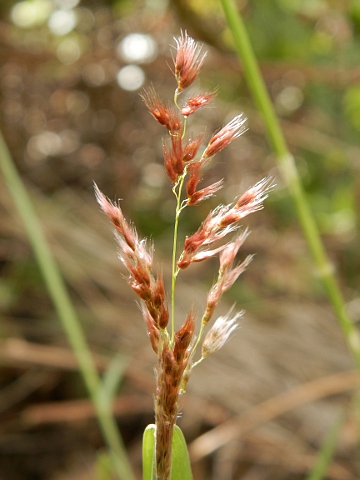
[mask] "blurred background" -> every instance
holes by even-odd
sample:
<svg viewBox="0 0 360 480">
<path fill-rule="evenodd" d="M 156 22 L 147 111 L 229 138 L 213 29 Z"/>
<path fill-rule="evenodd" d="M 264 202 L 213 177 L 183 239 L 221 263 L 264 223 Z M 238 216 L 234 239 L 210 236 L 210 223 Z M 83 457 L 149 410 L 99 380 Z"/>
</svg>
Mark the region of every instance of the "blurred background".
<svg viewBox="0 0 360 480">
<path fill-rule="evenodd" d="M 93 198 L 93 180 L 113 201 L 121 197 L 123 210 L 141 234 L 154 240 L 156 260 L 163 266 L 167 286 L 169 279 L 174 200 L 162 163 L 162 128 L 148 113 L 139 95 L 143 87 L 153 84 L 163 99 L 172 101 L 175 85 L 172 70 L 173 37 L 185 30 L 209 52 L 194 92 L 220 88 L 213 105 L 198 112 L 191 120 L 188 132 L 210 134 L 242 111 L 248 119 L 248 132 L 218 155 L 206 175 L 204 185 L 225 177 L 225 186 L 215 199 L 185 211 L 181 235 L 195 231 L 210 209 L 220 202 L 228 202 L 266 175 L 274 175 L 277 186 L 262 210 L 243 221 L 252 231 L 240 255 L 256 254 L 251 266 L 226 295 L 217 313 L 225 313 L 234 302 L 247 312 L 229 344 L 194 371 L 182 403 L 180 424 L 191 447 L 195 480 L 214 479 L 230 480 L 305 479 L 327 432 L 343 410 L 348 415 L 339 435 L 337 449 L 326 478 L 344 480 L 359 478 L 359 405 L 354 394 L 359 381 L 345 374 L 355 366 L 313 266 L 291 202 L 268 143 L 261 118 L 248 90 L 217 0 L 2 0 L 0 6 L 0 127 L 39 216 L 49 242 L 63 274 L 100 370 L 120 351 L 127 365 L 115 404 L 117 420 L 136 472 L 141 476 L 141 439 L 144 428 L 153 421 L 154 355 L 134 296 L 124 280 L 111 228 Z M 360 261 L 359 236 L 360 178 L 360 0 L 239 0 L 239 4 L 266 83 L 300 173 L 329 255 L 334 264 L 353 321 L 360 321 Z M 104 444 L 72 354 L 57 317 L 5 182 L 0 176 L 0 480 L 46 480 L 95 479 L 95 459 Z M 178 277 L 178 325 L 193 304 L 200 313 L 218 268 L 216 261 L 194 265 Z M 213 453 L 206 455 L 194 440 L 215 427 L 236 424 L 240 428 L 222 445 L 212 436 Z M 299 395 L 278 401 L 276 397 L 298 389 Z M 248 423 L 247 411 L 260 404 Z"/>
</svg>

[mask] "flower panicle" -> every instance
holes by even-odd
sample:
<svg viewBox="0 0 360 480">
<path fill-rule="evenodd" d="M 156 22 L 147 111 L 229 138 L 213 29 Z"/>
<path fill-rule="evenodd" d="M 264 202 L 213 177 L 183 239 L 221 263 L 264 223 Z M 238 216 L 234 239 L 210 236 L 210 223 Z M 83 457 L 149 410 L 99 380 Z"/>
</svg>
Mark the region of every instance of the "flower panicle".
<svg viewBox="0 0 360 480">
<path fill-rule="evenodd" d="M 186 32 L 182 32 L 176 40 L 176 53 L 174 57 L 174 74 L 177 84 L 174 96 L 174 105 L 170 106 L 162 101 L 153 86 L 144 90 L 141 97 L 150 114 L 168 131 L 168 138 L 163 141 L 163 154 L 165 171 L 173 185 L 172 189 L 176 199 L 174 242 L 172 261 L 171 308 L 169 307 L 161 268 L 153 273 L 154 247 L 139 236 L 134 226 L 127 222 L 119 205 L 113 203 L 94 185 L 97 202 L 113 225 L 119 250 L 119 257 L 128 273 L 127 282 L 140 299 L 140 306 L 152 348 L 157 355 L 155 409 L 156 435 L 156 479 L 169 480 L 171 472 L 171 454 L 173 430 L 179 410 L 179 396 L 184 393 L 192 368 L 211 354 L 217 352 L 228 340 L 237 327 L 243 312 L 233 313 L 233 308 L 225 315 L 219 317 L 205 335 L 206 329 L 223 295 L 246 269 L 254 257 L 250 254 L 237 263 L 236 258 L 249 233 L 247 229 L 237 233 L 229 240 L 229 234 L 237 232 L 244 217 L 263 208 L 263 203 L 274 186 L 270 176 L 255 184 L 229 204 L 221 204 L 211 210 L 195 232 L 185 237 L 181 254 L 176 253 L 180 214 L 185 207 L 194 206 L 215 195 L 223 186 L 223 180 L 216 181 L 204 187 L 199 188 L 203 172 L 214 156 L 246 131 L 246 119 L 242 114 L 238 115 L 212 135 L 199 154 L 200 148 L 203 144 L 204 134 L 186 138 L 188 118 L 201 108 L 209 105 L 217 93 L 217 89 L 190 96 L 181 108 L 178 103 L 179 94 L 192 85 L 201 70 L 206 54 L 199 45 Z M 176 329 L 174 312 L 175 284 L 178 273 L 191 265 L 217 256 L 219 261 L 218 275 L 208 293 L 198 333 L 195 335 L 196 317 L 193 307 L 189 312 L 180 328 Z M 196 349 L 202 340 L 201 357 L 197 362 L 195 358 Z M 171 315 L 171 332 L 167 331 Z"/>
</svg>

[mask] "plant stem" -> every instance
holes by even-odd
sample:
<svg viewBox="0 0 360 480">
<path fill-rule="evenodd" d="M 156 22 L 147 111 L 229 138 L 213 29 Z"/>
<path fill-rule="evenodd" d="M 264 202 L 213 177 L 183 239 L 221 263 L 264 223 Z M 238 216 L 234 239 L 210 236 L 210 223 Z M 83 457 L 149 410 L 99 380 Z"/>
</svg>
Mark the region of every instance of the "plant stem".
<svg viewBox="0 0 360 480">
<path fill-rule="evenodd" d="M 258 107 L 262 114 L 269 140 L 276 155 L 278 164 L 282 172 L 295 205 L 298 217 L 314 261 L 318 275 L 322 281 L 348 345 L 356 363 L 360 368 L 360 336 L 347 312 L 344 300 L 334 273 L 334 267 L 328 258 L 313 215 L 307 200 L 293 157 L 289 151 L 278 119 L 276 115 L 268 93 L 255 56 L 242 18 L 233 0 L 220 0 L 229 28 L 233 36 L 238 57 L 242 64 L 247 81 Z"/>
<path fill-rule="evenodd" d="M 179 179 L 178 183 L 174 186 L 173 191 L 176 198 L 176 206 L 174 228 L 173 239 L 172 262 L 172 277 L 171 300 L 171 342 L 173 343 L 175 332 L 175 289 L 177 274 L 178 273 L 176 261 L 177 257 L 177 244 L 178 234 L 179 220 L 180 214 L 182 210 L 181 199 L 182 190 L 186 174 L 186 171 Z"/>
<path fill-rule="evenodd" d="M 104 408 L 101 403 L 99 394 L 101 386 L 101 382 L 79 320 L 69 296 L 63 279 L 43 233 L 41 226 L 28 194 L 17 171 L 3 137 L 0 131 L 0 167 L 19 214 L 21 218 L 47 288 L 69 342 L 78 362 L 80 371 L 94 406 L 103 435 L 114 461 L 114 468 L 119 478 L 126 480 L 135 480 L 118 428 L 109 408 Z"/>
</svg>

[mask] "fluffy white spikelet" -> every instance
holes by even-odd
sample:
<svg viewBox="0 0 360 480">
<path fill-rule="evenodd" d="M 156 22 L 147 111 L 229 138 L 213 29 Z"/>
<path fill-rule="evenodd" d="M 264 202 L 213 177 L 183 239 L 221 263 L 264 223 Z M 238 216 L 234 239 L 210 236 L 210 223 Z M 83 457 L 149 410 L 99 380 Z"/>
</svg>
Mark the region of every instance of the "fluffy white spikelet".
<svg viewBox="0 0 360 480">
<path fill-rule="evenodd" d="M 218 318 L 212 327 L 207 334 L 204 340 L 202 347 L 202 357 L 204 358 L 217 351 L 220 350 L 227 341 L 232 333 L 238 326 L 238 319 L 243 315 L 243 311 L 239 312 L 232 316 L 233 306 L 227 314 Z"/>
</svg>

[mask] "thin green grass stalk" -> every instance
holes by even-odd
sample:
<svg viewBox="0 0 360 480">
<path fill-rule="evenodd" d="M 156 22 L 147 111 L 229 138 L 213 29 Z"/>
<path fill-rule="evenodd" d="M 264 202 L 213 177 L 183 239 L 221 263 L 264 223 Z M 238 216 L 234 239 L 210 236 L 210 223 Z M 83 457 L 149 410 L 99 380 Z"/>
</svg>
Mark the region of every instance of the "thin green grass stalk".
<svg viewBox="0 0 360 480">
<path fill-rule="evenodd" d="M 318 454 L 313 470 L 307 478 L 307 480 L 322 480 L 326 478 L 326 473 L 334 455 L 339 435 L 345 419 L 345 417 L 342 413 L 336 420 L 334 424 L 330 427 L 328 432 Z"/>
<path fill-rule="evenodd" d="M 356 363 L 360 368 L 360 335 L 348 314 L 343 297 L 334 273 L 334 267 L 328 258 L 313 215 L 305 194 L 293 157 L 289 151 L 282 131 L 269 96 L 255 56 L 242 18 L 236 7 L 234 0 L 220 0 L 226 19 L 229 28 L 232 33 L 237 53 L 250 89 L 264 120 L 269 140 L 276 155 L 277 161 L 287 185 L 290 194 L 293 199 L 301 226 L 316 266 L 317 274 L 322 281 L 348 345 Z"/>
<path fill-rule="evenodd" d="M 179 220 L 182 209 L 182 204 L 181 200 L 182 196 L 182 191 L 186 174 L 183 174 L 180 178 L 178 182 L 173 188 L 173 192 L 176 198 L 176 207 L 174 227 L 173 238 L 172 265 L 171 303 L 171 342 L 175 341 L 174 340 L 175 328 L 175 289 L 176 281 L 178 273 L 178 268 L 176 263 L 177 257 L 177 244 L 178 238 Z"/>
<path fill-rule="evenodd" d="M 100 390 L 102 386 L 89 348 L 78 318 L 65 286 L 63 279 L 45 238 L 39 221 L 27 192 L 18 173 L 6 144 L 0 131 L 0 168 L 23 223 L 50 296 L 72 349 L 77 359 L 80 371 L 96 411 L 97 416 L 104 439 L 111 453 L 115 470 L 119 478 L 125 480 L 135 480 L 124 446 L 115 421 L 109 408 L 101 402 Z"/>
</svg>

